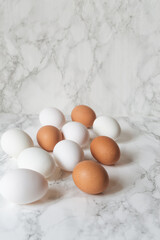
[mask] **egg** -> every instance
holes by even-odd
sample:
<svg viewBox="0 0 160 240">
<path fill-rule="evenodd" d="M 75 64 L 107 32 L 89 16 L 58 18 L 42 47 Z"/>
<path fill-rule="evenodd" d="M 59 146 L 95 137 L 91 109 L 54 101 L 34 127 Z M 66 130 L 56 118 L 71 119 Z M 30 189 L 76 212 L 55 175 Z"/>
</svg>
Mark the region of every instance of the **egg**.
<svg viewBox="0 0 160 240">
<path fill-rule="evenodd" d="M 98 194 L 103 192 L 107 187 L 109 182 L 109 178 L 108 174 L 104 168 L 99 164 L 91 160 L 86 160 L 77 164 L 73 171 L 72 176 L 74 182 L 77 187 L 84 192 L 90 194 Z"/>
<path fill-rule="evenodd" d="M 81 123 L 87 127 L 88 128 L 92 127 L 94 121 L 96 117 L 96 115 L 94 111 L 89 107 L 85 105 L 79 105 L 75 107 L 72 111 L 71 115 L 72 121 L 80 122 Z"/>
<path fill-rule="evenodd" d="M 119 147 L 116 142 L 112 139 L 108 137 L 104 136 L 99 136 L 92 140 L 91 144 L 90 145 L 90 149 L 93 156 L 97 161 L 105 165 L 112 165 L 116 163 L 119 160 L 120 156 L 120 151 Z"/>
<path fill-rule="evenodd" d="M 28 134 L 21 130 L 16 128 L 12 129 L 7 130 L 5 133 L 4 132 L 1 138 L 1 146 L 4 152 L 13 157 L 17 157 L 20 153 L 21 151 L 25 149 L 33 146 L 34 145 L 32 140 L 30 136 Z"/>
<path fill-rule="evenodd" d="M 93 124 L 93 129 L 97 135 L 102 136 L 107 136 L 111 138 L 116 139 L 118 138 L 121 132 L 121 129 L 119 124 L 114 118 L 105 116 L 99 116 L 101 117 L 97 117 Z"/>
<path fill-rule="evenodd" d="M 46 178 L 50 176 L 53 172 L 54 166 L 53 158 L 51 157 L 49 153 L 42 149 L 37 147 L 31 147 L 33 148 L 28 148 L 22 151 L 19 156 L 17 160 L 17 166 L 20 168 L 30 169 L 40 173 L 41 174 Z"/>
<path fill-rule="evenodd" d="M 62 135 L 60 131 L 56 127 L 52 126 L 44 126 L 40 128 L 37 134 L 37 140 L 39 145 L 45 150 L 49 152 L 52 152 L 54 148 L 54 147 L 58 142 L 62 140 Z"/>
<path fill-rule="evenodd" d="M 74 167 L 81 161 L 83 160 L 84 156 L 83 150 L 81 148 L 77 143 L 70 140 L 63 140 L 59 142 L 58 142 L 54 148 L 53 152 L 53 156 L 55 161 L 60 168 L 66 171 L 73 171 Z"/>
<path fill-rule="evenodd" d="M 78 122 L 70 122 L 66 123 L 62 128 L 62 132 L 64 137 L 64 139 L 71 140 L 77 143 L 81 146 L 83 147 L 84 146 L 88 143 L 89 139 L 89 135 L 88 130 L 84 125 Z"/>
<path fill-rule="evenodd" d="M 58 109 L 57 108 L 53 108 L 49 107 L 51 108 L 46 108 L 41 111 L 39 115 L 39 120 L 42 126 L 49 125 L 54 126 L 60 129 L 62 128 L 62 127 L 65 123 L 65 117 L 62 112 Z"/>
<path fill-rule="evenodd" d="M 47 193 L 48 187 L 48 183 L 44 177 L 39 173 L 28 169 L 14 169 L 16 170 L 11 170 L 5 174 L 2 178 L 0 182 L 0 192 L 4 198 L 11 202 L 18 204 L 26 204 L 34 202 L 40 199 Z"/>
</svg>

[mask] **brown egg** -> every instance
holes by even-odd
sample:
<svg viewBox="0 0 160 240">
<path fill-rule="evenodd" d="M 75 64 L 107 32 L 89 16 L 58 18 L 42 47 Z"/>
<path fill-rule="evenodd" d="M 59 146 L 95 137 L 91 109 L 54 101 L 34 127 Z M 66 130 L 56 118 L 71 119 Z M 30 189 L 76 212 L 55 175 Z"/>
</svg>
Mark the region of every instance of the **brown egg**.
<svg viewBox="0 0 160 240">
<path fill-rule="evenodd" d="M 112 165 L 116 163 L 119 159 L 120 157 L 120 150 L 116 142 L 112 139 L 108 137 L 104 136 L 100 136 L 93 139 L 90 145 L 90 149 L 93 156 L 96 160 L 103 164 L 108 165 Z"/>
<path fill-rule="evenodd" d="M 83 105 L 79 105 L 75 107 L 72 111 L 71 115 L 72 121 L 76 121 L 81 123 L 87 127 L 88 128 L 92 127 L 93 123 L 96 118 L 96 114 L 95 113 L 90 107 Z"/>
<path fill-rule="evenodd" d="M 45 150 L 49 152 L 53 151 L 54 147 L 58 142 L 62 140 L 62 135 L 61 133 L 56 127 L 47 125 L 48 126 L 44 126 L 40 128 L 37 134 L 37 140 L 39 145 Z"/>
<path fill-rule="evenodd" d="M 88 193 L 89 194 L 98 194 L 104 191 L 107 187 L 109 182 L 109 178 L 108 174 L 104 168 L 99 164 L 91 160 L 86 160 L 77 164 L 73 171 L 72 176 L 74 182 L 77 187 L 84 192 Z"/>
</svg>

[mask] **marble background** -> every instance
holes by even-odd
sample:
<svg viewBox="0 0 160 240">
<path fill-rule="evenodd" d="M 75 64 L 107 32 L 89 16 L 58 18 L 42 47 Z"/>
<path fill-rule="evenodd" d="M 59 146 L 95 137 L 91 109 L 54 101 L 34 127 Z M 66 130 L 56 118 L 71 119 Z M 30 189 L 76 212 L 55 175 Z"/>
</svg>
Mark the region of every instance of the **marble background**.
<svg viewBox="0 0 160 240">
<path fill-rule="evenodd" d="M 102 0 L 98 1 L 94 0 L 47 0 L 43 1 L 35 0 L 0 0 L 0 111 L 22 114 L 32 114 L 37 113 L 43 108 L 47 106 L 56 106 L 68 114 L 74 105 L 82 103 L 90 105 L 99 113 L 111 114 L 116 116 L 139 115 L 156 117 L 160 116 L 160 19 L 160 0 Z"/>
</svg>

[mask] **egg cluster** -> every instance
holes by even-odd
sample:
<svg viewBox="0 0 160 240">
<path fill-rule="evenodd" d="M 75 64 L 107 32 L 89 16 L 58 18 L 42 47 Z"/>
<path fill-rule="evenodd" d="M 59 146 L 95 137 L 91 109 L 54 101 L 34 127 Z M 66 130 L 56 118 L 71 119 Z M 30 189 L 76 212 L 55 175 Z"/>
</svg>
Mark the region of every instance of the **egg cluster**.
<svg viewBox="0 0 160 240">
<path fill-rule="evenodd" d="M 109 181 L 109 177 L 107 172 L 101 164 L 108 165 L 113 165 L 120 159 L 120 149 L 115 141 L 119 136 L 121 131 L 120 126 L 116 120 L 110 117 L 104 116 L 96 117 L 95 113 L 90 107 L 83 105 L 79 105 L 72 110 L 71 117 L 72 121 L 67 122 L 63 113 L 56 108 L 47 108 L 41 111 L 39 115 L 39 119 L 42 126 L 37 133 L 37 141 L 40 147 L 35 147 L 31 138 L 27 133 L 19 129 L 9 129 L 1 136 L 1 146 L 4 152 L 16 159 L 18 169 L 8 171 L 2 178 L 0 182 L 0 193 L 8 200 L 18 204 L 27 204 L 41 199 L 48 192 L 48 183 L 47 178 L 54 174 L 54 169 L 57 165 L 61 170 L 72 172 L 72 177 L 75 184 L 79 189 L 89 194 L 97 194 L 102 192 L 107 188 Z M 90 150 L 95 160 L 89 160 L 85 159 L 83 150 L 89 143 L 90 138 L 88 128 L 92 128 L 96 135 L 96 137 L 90 142 Z"/>
</svg>

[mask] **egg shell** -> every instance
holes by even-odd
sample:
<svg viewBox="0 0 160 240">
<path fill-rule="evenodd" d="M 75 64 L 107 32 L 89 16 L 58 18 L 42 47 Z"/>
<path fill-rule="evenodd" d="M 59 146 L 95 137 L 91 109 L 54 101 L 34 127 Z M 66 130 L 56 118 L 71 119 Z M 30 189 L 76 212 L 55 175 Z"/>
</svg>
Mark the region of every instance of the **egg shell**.
<svg viewBox="0 0 160 240">
<path fill-rule="evenodd" d="M 77 143 L 70 140 L 63 140 L 56 144 L 53 151 L 53 156 L 55 161 L 60 168 L 66 171 L 73 171 L 74 167 L 81 161 L 84 159 L 84 155 L 83 151 L 79 145 Z"/>
<path fill-rule="evenodd" d="M 41 111 L 39 115 L 39 120 L 42 126 L 44 126 L 49 125 L 54 126 L 60 129 L 62 128 L 62 127 L 65 123 L 65 117 L 63 113 L 58 109 L 57 108 L 53 108 L 49 107 L 51 108 L 46 108 Z"/>
<path fill-rule="evenodd" d="M 97 117 L 93 124 L 93 129 L 97 135 L 102 136 L 107 136 L 115 140 L 120 136 L 121 130 L 119 123 L 118 123 L 114 118 L 106 116 L 99 116 L 101 117 Z"/>
<path fill-rule="evenodd" d="M 89 139 L 89 133 L 87 128 L 82 124 L 78 122 L 70 122 L 66 123 L 62 128 L 62 132 L 64 137 L 64 139 L 71 140 L 77 143 L 81 146 L 83 147 L 84 146 L 88 143 Z"/>
<path fill-rule="evenodd" d="M 15 128 L 14 129 L 10 129 L 8 130 L 4 133 L 3 134 L 1 138 L 1 146 L 4 152 L 13 157 L 17 157 L 20 153 L 22 151 L 27 148 L 32 147 L 34 145 L 32 140 L 30 136 L 25 132 L 19 129 Z"/>
<path fill-rule="evenodd" d="M 96 117 L 96 115 L 94 111 L 89 107 L 85 105 L 79 105 L 75 107 L 72 111 L 71 115 L 72 121 L 80 122 L 81 123 L 87 127 L 88 128 L 92 127 L 94 121 Z"/>
<path fill-rule="evenodd" d="M 62 140 L 62 135 L 60 131 L 56 127 L 52 126 L 44 126 L 40 128 L 37 134 L 37 140 L 39 145 L 45 150 L 49 152 L 52 152 L 54 148 L 54 147 L 58 142 Z"/>
<path fill-rule="evenodd" d="M 109 182 L 109 178 L 108 174 L 104 168 L 99 164 L 91 160 L 86 160 L 77 164 L 73 171 L 72 175 L 73 179 L 74 182 L 77 187 L 84 192 L 88 193 L 89 194 L 98 194 L 103 192 L 107 187 Z"/>
<path fill-rule="evenodd" d="M 119 147 L 116 142 L 112 139 L 108 137 L 104 136 L 99 136 L 92 140 L 91 144 L 90 145 L 90 149 L 93 156 L 97 161 L 105 165 L 112 165 L 116 163 L 119 160 L 120 156 L 120 151 Z"/>
<path fill-rule="evenodd" d="M 17 160 L 17 164 L 19 168 L 21 168 L 30 169 L 40 173 L 41 174 L 46 178 L 50 176 L 53 172 L 54 166 L 53 158 L 51 157 L 49 153 L 42 149 L 37 147 L 31 147 L 33 148 L 28 148 L 22 151 L 19 156 Z"/>
<path fill-rule="evenodd" d="M 28 169 L 14 169 L 16 170 L 11 170 L 5 174 L 2 178 L 0 182 L 0 192 L 4 198 L 11 202 L 18 204 L 26 204 L 34 202 L 42 198 L 46 193 L 48 189 L 48 183 L 44 177 L 39 173 Z"/>
</svg>

